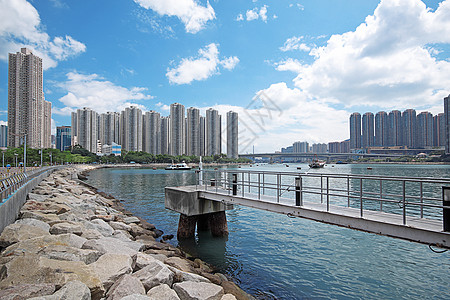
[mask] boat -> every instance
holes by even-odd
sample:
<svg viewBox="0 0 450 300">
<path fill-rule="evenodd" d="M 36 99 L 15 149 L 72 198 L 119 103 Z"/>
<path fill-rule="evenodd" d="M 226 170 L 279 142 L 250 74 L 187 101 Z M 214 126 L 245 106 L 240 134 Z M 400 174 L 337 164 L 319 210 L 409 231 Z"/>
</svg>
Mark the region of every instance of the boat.
<svg viewBox="0 0 450 300">
<path fill-rule="evenodd" d="M 165 170 L 191 170 L 191 166 L 190 168 L 184 161 L 182 163 L 174 164 L 173 163 L 165 168 Z"/>
<path fill-rule="evenodd" d="M 318 159 L 317 156 L 315 156 L 312 161 L 309 165 L 310 168 L 323 168 L 325 166 L 325 162 Z"/>
</svg>

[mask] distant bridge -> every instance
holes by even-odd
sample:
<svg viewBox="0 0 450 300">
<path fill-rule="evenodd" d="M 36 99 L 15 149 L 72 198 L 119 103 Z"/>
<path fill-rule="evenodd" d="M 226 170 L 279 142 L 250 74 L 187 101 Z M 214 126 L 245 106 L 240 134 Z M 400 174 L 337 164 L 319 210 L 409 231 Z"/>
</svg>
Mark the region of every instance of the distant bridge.
<svg viewBox="0 0 450 300">
<path fill-rule="evenodd" d="M 317 157 L 322 159 L 326 159 L 327 161 L 332 158 L 341 159 L 353 157 L 361 157 L 384 158 L 393 158 L 405 156 L 402 154 L 388 154 L 366 153 L 255 153 L 253 154 L 239 154 L 239 158 L 254 158 L 258 157 L 269 158 L 274 158 L 281 157 L 285 158 L 289 157 L 294 158 L 312 158 Z"/>
</svg>

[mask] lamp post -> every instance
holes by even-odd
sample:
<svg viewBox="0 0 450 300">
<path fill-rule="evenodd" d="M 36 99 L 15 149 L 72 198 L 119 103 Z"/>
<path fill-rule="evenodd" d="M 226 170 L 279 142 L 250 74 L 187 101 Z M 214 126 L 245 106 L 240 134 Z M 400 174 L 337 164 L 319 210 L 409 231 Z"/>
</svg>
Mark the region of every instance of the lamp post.
<svg viewBox="0 0 450 300">
<path fill-rule="evenodd" d="M 42 169 L 43 165 L 43 149 L 41 148 L 39 152 L 41 159 L 40 166 Z"/>
<path fill-rule="evenodd" d="M 50 161 L 50 165 L 52 165 L 52 153 L 49 153 Z"/>
<path fill-rule="evenodd" d="M 15 166 L 17 169 L 17 158 L 18 154 L 16 153 L 14 153 L 15 157 Z"/>
<path fill-rule="evenodd" d="M 2 151 L 2 166 L 4 169 L 4 153 L 6 152 Z"/>
<path fill-rule="evenodd" d="M 27 141 L 27 133 L 21 133 L 17 134 L 11 133 L 7 133 L 16 136 L 24 136 L 24 165 L 23 172 L 26 172 L 26 157 Z M 17 154 L 15 154 L 16 156 L 16 168 L 17 166 Z"/>
</svg>

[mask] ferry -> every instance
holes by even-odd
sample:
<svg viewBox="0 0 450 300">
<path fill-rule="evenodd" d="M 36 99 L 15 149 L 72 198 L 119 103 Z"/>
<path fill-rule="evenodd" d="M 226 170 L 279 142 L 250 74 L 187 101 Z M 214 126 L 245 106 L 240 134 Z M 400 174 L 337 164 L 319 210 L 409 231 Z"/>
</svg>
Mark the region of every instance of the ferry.
<svg viewBox="0 0 450 300">
<path fill-rule="evenodd" d="M 190 170 L 193 168 L 189 167 L 184 161 L 182 163 L 174 164 L 173 163 L 165 168 L 165 170 Z"/>
<path fill-rule="evenodd" d="M 309 165 L 310 168 L 323 168 L 325 166 L 325 162 L 320 160 L 316 157 L 315 157 Z"/>
</svg>

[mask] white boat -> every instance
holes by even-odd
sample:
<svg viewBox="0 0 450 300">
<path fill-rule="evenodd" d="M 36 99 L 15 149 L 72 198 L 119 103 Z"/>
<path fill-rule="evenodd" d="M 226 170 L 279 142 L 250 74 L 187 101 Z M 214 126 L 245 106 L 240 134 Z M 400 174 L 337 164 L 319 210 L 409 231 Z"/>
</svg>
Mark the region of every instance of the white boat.
<svg viewBox="0 0 450 300">
<path fill-rule="evenodd" d="M 173 163 L 165 168 L 165 170 L 191 170 L 191 166 L 190 168 L 184 161 L 182 163 L 174 164 Z"/>
<path fill-rule="evenodd" d="M 317 158 L 317 155 L 314 155 L 314 157 L 312 161 L 309 165 L 310 168 L 323 168 L 325 165 L 325 161 L 322 161 Z"/>
</svg>

